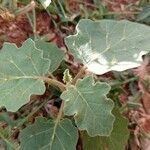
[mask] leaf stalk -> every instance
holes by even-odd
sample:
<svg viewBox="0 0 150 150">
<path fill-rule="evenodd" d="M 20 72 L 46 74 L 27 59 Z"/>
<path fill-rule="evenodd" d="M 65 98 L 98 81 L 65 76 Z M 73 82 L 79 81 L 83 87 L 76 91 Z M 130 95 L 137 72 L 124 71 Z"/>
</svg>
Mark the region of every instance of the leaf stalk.
<svg viewBox="0 0 150 150">
<path fill-rule="evenodd" d="M 65 91 L 66 88 L 65 84 L 62 83 L 54 79 L 53 79 L 47 77 L 43 79 L 45 80 L 44 81 L 50 85 L 53 85 L 57 87 L 61 90 L 61 92 Z"/>
<path fill-rule="evenodd" d="M 83 66 L 75 77 L 72 81 L 71 83 L 74 85 L 78 79 L 80 79 L 83 75 L 84 74 L 86 69 L 88 68 L 84 66 Z"/>
</svg>

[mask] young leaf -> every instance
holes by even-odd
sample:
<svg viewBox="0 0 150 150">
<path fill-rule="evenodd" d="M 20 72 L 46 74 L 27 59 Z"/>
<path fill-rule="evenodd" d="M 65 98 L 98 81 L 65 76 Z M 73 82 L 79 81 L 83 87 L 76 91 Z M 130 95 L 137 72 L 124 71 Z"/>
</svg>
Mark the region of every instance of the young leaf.
<svg viewBox="0 0 150 150">
<path fill-rule="evenodd" d="M 69 69 L 66 69 L 63 74 L 63 79 L 64 83 L 67 83 L 72 81 L 72 75 L 70 74 Z"/>
<path fill-rule="evenodd" d="M 64 57 L 64 55 L 63 51 L 62 51 L 56 46 L 54 44 L 42 41 L 36 41 L 35 43 L 37 48 L 42 49 L 43 51 L 43 57 L 46 58 L 50 59 L 51 61 L 51 65 L 49 71 L 52 73 L 53 72 L 58 68 Z"/>
<path fill-rule="evenodd" d="M 22 47 L 18 48 L 13 44 L 9 43 L 5 43 L 1 51 L 0 52 L 0 106 L 4 106 L 10 111 L 17 111 L 22 105 L 26 104 L 29 100 L 30 95 L 35 94 L 39 95 L 44 93 L 45 91 L 45 86 L 43 81 L 42 78 L 48 71 L 50 65 L 50 61 L 47 59 L 43 58 L 42 53 L 43 52 L 35 48 L 34 42 L 30 39 L 29 39 L 23 43 Z"/>
<path fill-rule="evenodd" d="M 113 112 L 114 116 L 115 114 L 116 119 L 114 123 L 113 131 L 109 137 L 98 137 L 100 136 L 94 137 L 89 137 L 86 133 L 82 133 L 83 147 L 84 150 L 91 150 L 94 146 L 94 150 L 124 150 L 127 143 L 127 141 L 129 137 L 129 132 L 127 126 L 128 126 L 128 122 L 127 119 L 124 118 L 117 109 L 114 109 Z"/>
<path fill-rule="evenodd" d="M 21 150 L 76 150 L 76 146 L 78 138 L 78 133 L 77 128 L 73 126 L 70 120 L 66 119 L 63 120 L 59 122 L 60 123 L 56 126 L 55 127 L 55 122 L 51 120 L 47 121 L 43 118 L 38 118 L 34 124 L 28 127 L 21 131 L 20 139 L 21 145 Z"/>
<path fill-rule="evenodd" d="M 51 1 L 52 0 L 39 0 L 42 5 L 45 9 L 50 5 Z"/>
<path fill-rule="evenodd" d="M 113 108 L 113 102 L 105 96 L 110 91 L 110 87 L 108 84 L 99 82 L 95 83 L 92 77 L 88 76 L 81 80 L 78 80 L 75 86 L 68 86 L 66 91 L 62 93 L 61 97 L 65 102 L 64 107 L 64 111 L 65 115 L 71 116 L 74 115 L 75 121 L 77 125 L 77 127 L 81 130 L 87 130 L 88 134 L 91 136 L 101 135 L 106 136 L 110 135 L 114 120 L 113 114 L 112 116 L 111 111 Z"/>
<path fill-rule="evenodd" d="M 124 20 L 120 21 L 108 20 L 93 21 L 86 19 L 82 19 L 78 24 L 76 28 L 76 34 L 69 36 L 64 40 L 69 49 L 77 60 L 81 62 L 87 66 L 88 70 L 94 73 L 99 74 L 103 74 L 109 71 L 115 70 L 116 71 L 121 71 L 139 66 L 141 61 L 142 61 L 141 56 L 146 53 L 150 51 L 150 27 L 140 24 Z"/>
</svg>

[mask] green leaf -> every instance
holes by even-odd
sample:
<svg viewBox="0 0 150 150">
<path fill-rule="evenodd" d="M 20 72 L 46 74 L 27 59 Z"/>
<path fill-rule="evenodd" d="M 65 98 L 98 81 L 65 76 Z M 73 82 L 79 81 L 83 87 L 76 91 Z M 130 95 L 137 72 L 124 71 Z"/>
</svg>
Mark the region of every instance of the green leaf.
<svg viewBox="0 0 150 150">
<path fill-rule="evenodd" d="M 1 112 L 0 115 L 0 122 L 4 122 L 8 124 L 10 127 L 14 127 L 15 123 L 15 119 L 14 121 L 9 115 L 8 112 Z"/>
<path fill-rule="evenodd" d="M 14 140 L 10 139 L 10 128 L 6 128 L 8 127 L 4 128 L 0 127 L 0 150 L 2 149 L 3 150 L 3 149 L 6 150 L 16 150 L 18 146 L 16 142 Z"/>
<path fill-rule="evenodd" d="M 45 9 L 50 5 L 51 1 L 52 0 L 39 0 L 42 5 Z"/>
<path fill-rule="evenodd" d="M 76 146 L 78 138 L 78 133 L 77 128 L 73 126 L 71 121 L 67 119 L 65 119 L 59 122 L 56 126 L 54 121 L 50 120 L 47 121 L 43 118 L 38 118 L 34 124 L 28 127 L 21 131 L 20 139 L 21 143 L 21 150 L 76 150 Z"/>
<path fill-rule="evenodd" d="M 63 51 L 56 46 L 54 44 L 42 41 L 36 41 L 36 47 L 43 50 L 43 57 L 46 58 L 47 58 L 51 60 L 51 65 L 49 71 L 52 73 L 53 72 L 58 68 L 64 57 L 64 55 Z"/>
<path fill-rule="evenodd" d="M 69 69 L 66 69 L 63 74 L 63 79 L 64 83 L 67 83 L 72 81 L 72 75 L 70 74 Z"/>
<path fill-rule="evenodd" d="M 94 137 L 89 137 L 86 133 L 82 133 L 83 147 L 84 150 L 91 150 L 94 146 L 94 150 L 124 150 L 127 143 L 127 141 L 129 137 L 129 131 L 127 127 L 128 126 L 128 122 L 127 119 L 124 118 L 116 108 L 114 111 L 113 109 L 113 114 L 115 115 L 116 119 L 114 123 L 113 131 L 109 137 L 98 137 L 100 136 Z"/>
<path fill-rule="evenodd" d="M 108 84 L 99 82 L 95 83 L 92 77 L 88 76 L 81 80 L 79 79 L 76 84 L 75 86 L 68 86 L 66 91 L 62 93 L 61 97 L 65 102 L 64 107 L 64 111 L 65 115 L 70 116 L 74 115 L 75 121 L 77 125 L 77 127 L 81 130 L 87 130 L 87 131 L 90 136 L 103 135 L 107 136 L 111 133 L 114 120 L 114 118 L 112 114 L 111 115 L 111 111 L 113 108 L 113 102 L 108 98 L 106 96 L 110 89 L 110 87 Z"/>
<path fill-rule="evenodd" d="M 45 91 L 45 85 L 42 78 L 48 71 L 50 65 L 50 61 L 47 59 L 43 58 L 42 53 L 43 52 L 35 48 L 35 46 L 34 42 L 30 39 L 29 39 L 23 43 L 22 47 L 18 48 L 13 44 L 9 43 L 5 43 L 1 51 L 0 52 L 0 106 L 4 106 L 10 111 L 17 111 L 20 107 L 28 102 L 31 95 L 34 94 L 39 95 L 44 93 Z"/>
<path fill-rule="evenodd" d="M 66 44 L 74 56 L 76 60 L 84 64 L 88 69 L 90 71 L 97 74 L 103 74 L 109 71 L 121 71 L 139 66 L 142 60 L 141 56 L 146 53 L 150 51 L 150 27 L 140 24 L 124 20 L 121 21 L 109 20 L 92 21 L 87 19 L 82 19 L 78 24 L 76 28 L 76 34 L 69 36 L 64 40 Z"/>
</svg>

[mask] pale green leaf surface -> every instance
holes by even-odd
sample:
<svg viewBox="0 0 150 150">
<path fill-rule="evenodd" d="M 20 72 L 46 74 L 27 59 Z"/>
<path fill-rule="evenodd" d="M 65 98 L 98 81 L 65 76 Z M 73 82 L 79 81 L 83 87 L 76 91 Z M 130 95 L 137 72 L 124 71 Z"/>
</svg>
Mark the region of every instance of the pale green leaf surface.
<svg viewBox="0 0 150 150">
<path fill-rule="evenodd" d="M 5 43 L 1 51 L 0 52 L 0 106 L 4 106 L 10 111 L 17 111 L 20 107 L 28 102 L 31 95 L 34 94 L 39 95 L 44 93 L 45 92 L 45 88 L 44 81 L 40 78 L 42 77 L 47 73 L 50 65 L 50 61 L 47 59 L 43 58 L 42 53 L 43 52 L 35 48 L 34 42 L 30 39 L 29 39 L 23 43 L 22 47 L 18 48 L 13 44 L 9 43 Z"/>
<path fill-rule="evenodd" d="M 63 51 L 56 46 L 54 44 L 42 41 L 36 41 L 36 47 L 42 50 L 43 50 L 43 57 L 46 58 L 50 59 L 51 61 L 50 69 L 48 70 L 52 73 L 53 72 L 58 68 L 64 57 L 64 55 Z"/>
<path fill-rule="evenodd" d="M 113 108 L 113 102 L 105 96 L 110 91 L 110 87 L 108 84 L 99 82 L 95 83 L 92 77 L 88 76 L 81 80 L 81 79 L 78 80 L 75 86 L 68 86 L 66 91 L 62 93 L 61 97 L 65 102 L 64 107 L 64 111 L 65 115 L 72 116 L 74 115 L 75 121 L 77 125 L 77 127 L 81 130 L 87 130 L 88 134 L 91 136 L 101 135 L 105 135 L 105 136 L 109 135 L 112 130 L 114 119 L 113 114 L 112 116 L 111 111 Z"/>
<path fill-rule="evenodd" d="M 88 133 L 82 133 L 83 145 L 83 149 L 86 150 L 92 150 L 94 147 L 94 150 L 124 150 L 127 143 L 127 141 L 129 137 L 129 131 L 127 127 L 128 126 L 128 122 L 127 119 L 124 118 L 117 109 L 115 110 L 113 110 L 113 114 L 115 115 L 116 119 L 114 123 L 113 131 L 109 137 L 98 137 L 100 136 L 94 137 L 90 137 L 86 134 Z"/>
<path fill-rule="evenodd" d="M 39 0 L 42 5 L 45 9 L 50 5 L 51 1 L 52 0 Z"/>
<path fill-rule="evenodd" d="M 38 118 L 34 124 L 26 128 L 22 131 L 21 132 L 20 138 L 21 144 L 21 150 L 76 150 L 76 146 L 78 138 L 78 132 L 77 128 L 73 126 L 71 121 L 67 119 L 65 119 L 59 122 L 57 126 L 55 128 L 55 122 L 51 120 L 46 121 L 44 118 Z"/>
<path fill-rule="evenodd" d="M 109 71 L 122 71 L 139 66 L 142 60 L 141 56 L 146 53 L 150 51 L 150 27 L 140 24 L 124 20 L 121 21 L 109 20 L 92 21 L 87 19 L 82 19 L 84 20 L 80 20 L 76 28 L 76 34 L 66 37 L 65 42 L 68 48 L 72 53 L 77 61 L 79 61 L 87 66 L 88 70 L 96 74 L 103 74 Z"/>
</svg>

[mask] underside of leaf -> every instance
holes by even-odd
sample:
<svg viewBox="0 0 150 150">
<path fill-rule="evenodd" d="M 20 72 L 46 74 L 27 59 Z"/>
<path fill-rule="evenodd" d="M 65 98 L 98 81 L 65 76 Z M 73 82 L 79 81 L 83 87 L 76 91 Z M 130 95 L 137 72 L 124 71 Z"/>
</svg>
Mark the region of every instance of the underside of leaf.
<svg viewBox="0 0 150 150">
<path fill-rule="evenodd" d="M 69 49 L 72 53 L 74 55 L 75 59 L 87 66 L 88 70 L 94 73 L 99 74 L 103 74 L 109 71 L 115 70 L 116 71 L 122 71 L 139 66 L 142 60 L 141 57 L 144 54 L 148 53 L 150 50 L 150 27 L 140 24 L 124 20 L 121 21 L 109 20 L 92 21 L 87 19 L 83 19 L 79 21 L 79 22 L 76 28 L 76 34 L 69 36 L 64 40 Z"/>
</svg>

